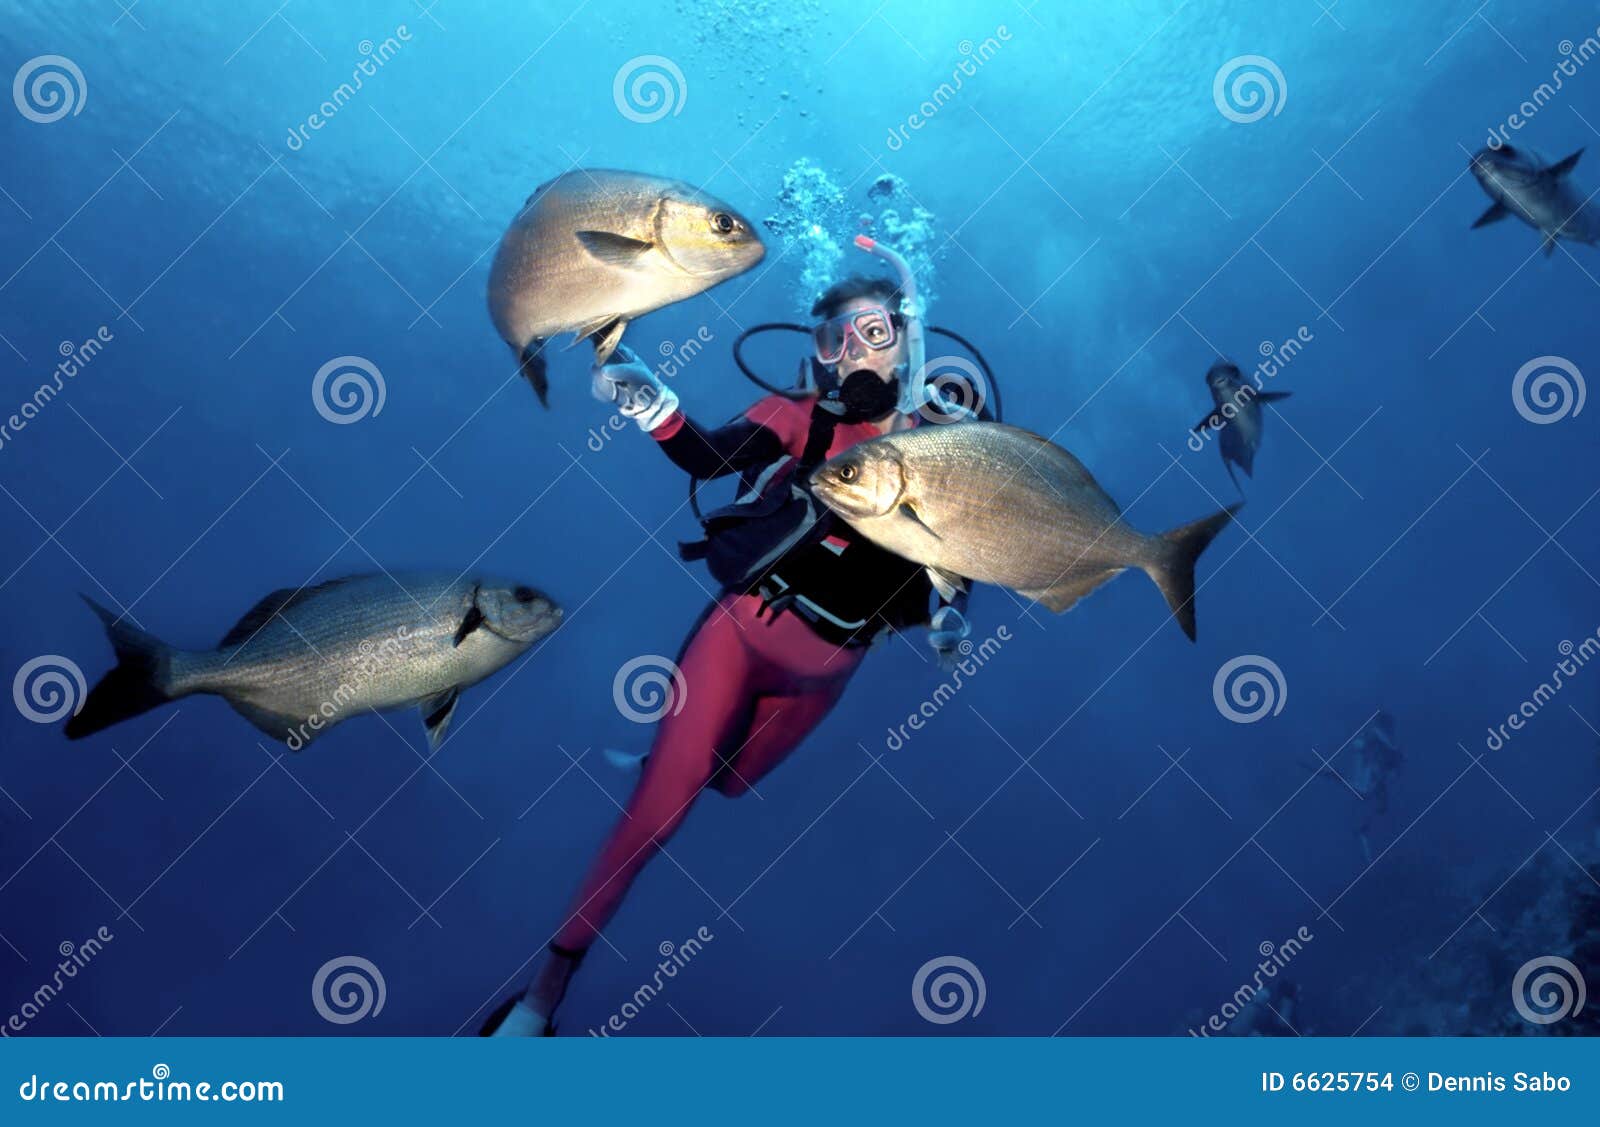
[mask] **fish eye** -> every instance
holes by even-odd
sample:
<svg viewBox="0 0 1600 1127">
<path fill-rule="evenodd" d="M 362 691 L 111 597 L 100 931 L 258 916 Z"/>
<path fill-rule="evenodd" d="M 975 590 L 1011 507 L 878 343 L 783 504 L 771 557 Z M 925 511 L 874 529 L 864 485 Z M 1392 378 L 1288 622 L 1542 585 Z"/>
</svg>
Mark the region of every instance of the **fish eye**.
<svg viewBox="0 0 1600 1127">
<path fill-rule="evenodd" d="M 730 234 L 738 227 L 738 223 L 732 216 L 725 212 L 717 212 L 712 217 L 712 223 L 721 234 Z"/>
<path fill-rule="evenodd" d="M 524 604 L 532 603 L 537 595 L 530 587 L 524 586 L 519 586 L 514 589 L 513 595 L 517 602 Z"/>
<path fill-rule="evenodd" d="M 844 483 L 850 483 L 856 480 L 859 475 L 859 469 L 855 463 L 846 463 L 839 468 L 838 473 L 839 480 Z"/>
</svg>

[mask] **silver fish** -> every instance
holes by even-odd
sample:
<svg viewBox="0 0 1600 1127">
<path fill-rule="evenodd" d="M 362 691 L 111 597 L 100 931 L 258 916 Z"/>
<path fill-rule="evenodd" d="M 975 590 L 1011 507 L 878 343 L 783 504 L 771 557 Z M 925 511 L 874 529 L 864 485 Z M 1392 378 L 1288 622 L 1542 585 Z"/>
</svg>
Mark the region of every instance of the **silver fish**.
<svg viewBox="0 0 1600 1127">
<path fill-rule="evenodd" d="M 810 479 L 815 494 L 850 525 L 878 545 L 928 568 L 936 587 L 947 593 L 969 579 L 1009 587 L 1059 613 L 1130 566 L 1144 570 L 1158 586 L 1186 634 L 1194 639 L 1194 570 L 1197 557 L 1231 518 L 1238 505 L 1160 535 L 1148 536 L 1125 524 L 1117 506 L 1074 455 L 1032 432 L 994 422 L 923 426 L 888 434 L 856 445 L 822 465 Z"/>
<path fill-rule="evenodd" d="M 1583 148 L 1549 166 L 1537 154 L 1504 145 L 1480 150 L 1471 158 L 1471 170 L 1493 203 L 1471 226 L 1476 229 L 1514 215 L 1541 233 L 1543 250 L 1547 257 L 1554 253 L 1557 238 L 1591 244 L 1600 243 L 1600 214 L 1587 201 L 1587 195 L 1573 183 L 1569 175 L 1583 154 Z"/>
<path fill-rule="evenodd" d="M 119 662 L 96 686 L 64 731 L 69 738 L 79 738 L 193 693 L 219 695 L 263 733 L 298 751 L 335 724 L 366 711 L 418 705 L 431 746 L 437 748 L 445 734 L 462 690 L 493 674 L 557 627 L 563 612 L 549 597 L 528 586 L 442 573 L 350 576 L 303 589 L 282 589 L 266 596 L 229 630 L 215 650 L 177 650 L 87 599 L 104 623 Z"/>
<path fill-rule="evenodd" d="M 702 292 L 755 266 L 766 250 L 750 222 L 723 202 L 681 181 L 626 171 L 590 169 L 570 171 L 538 187 L 503 236 L 492 264 L 488 292 L 489 312 L 498 332 L 519 358 L 521 371 L 546 406 L 548 383 L 543 349 L 549 337 L 572 331 L 576 342 L 593 337 L 596 363 L 607 361 L 631 319 Z"/>
<path fill-rule="evenodd" d="M 1208 430 L 1219 434 L 1219 448 L 1223 462 L 1235 487 L 1240 488 L 1232 466 L 1237 464 L 1249 477 L 1253 475 L 1253 459 L 1262 441 L 1264 418 L 1260 405 L 1284 399 L 1293 393 L 1280 391 L 1261 391 L 1244 379 L 1238 367 L 1225 358 L 1219 358 L 1206 373 L 1206 381 L 1215 407 L 1191 430 L 1198 434 Z"/>
</svg>

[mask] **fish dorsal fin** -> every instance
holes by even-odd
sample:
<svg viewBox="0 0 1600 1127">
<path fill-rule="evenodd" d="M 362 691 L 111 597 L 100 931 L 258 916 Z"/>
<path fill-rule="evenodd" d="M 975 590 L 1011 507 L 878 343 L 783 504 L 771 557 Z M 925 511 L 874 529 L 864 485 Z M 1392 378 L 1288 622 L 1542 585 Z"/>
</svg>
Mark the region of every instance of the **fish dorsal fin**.
<svg viewBox="0 0 1600 1127">
<path fill-rule="evenodd" d="M 1548 168 L 1548 175 L 1553 179 L 1559 179 L 1569 174 L 1574 169 L 1585 150 L 1581 148 Z"/>
<path fill-rule="evenodd" d="M 585 230 L 575 232 L 575 236 L 590 256 L 607 265 L 627 269 L 635 267 L 642 255 L 654 248 L 655 244 L 606 231 Z"/>
<path fill-rule="evenodd" d="M 356 576 L 335 579 L 310 587 L 281 589 L 270 593 L 261 599 L 228 631 L 219 644 L 219 648 L 228 648 L 242 644 L 250 639 L 275 616 L 313 596 L 366 576 Z"/>
<path fill-rule="evenodd" d="M 1021 438 L 1039 444 L 1044 450 L 1034 454 L 1028 459 L 1028 468 L 1055 491 L 1059 485 L 1088 489 L 1112 516 L 1120 516 L 1120 507 L 1099 484 L 1087 467 L 1071 453 L 1045 437 L 1024 429 L 1001 424 L 984 424 L 999 427 Z"/>
<path fill-rule="evenodd" d="M 444 739 L 460 697 L 459 687 L 453 686 L 443 692 L 426 698 L 419 702 L 420 713 L 428 738 L 431 751 L 437 751 Z"/>
</svg>

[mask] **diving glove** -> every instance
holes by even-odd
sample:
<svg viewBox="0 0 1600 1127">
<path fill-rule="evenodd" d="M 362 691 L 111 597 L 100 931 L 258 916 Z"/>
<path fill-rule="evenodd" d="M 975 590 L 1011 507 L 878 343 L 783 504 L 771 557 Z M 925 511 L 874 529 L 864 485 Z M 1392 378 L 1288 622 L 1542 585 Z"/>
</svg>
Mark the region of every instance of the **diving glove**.
<svg viewBox="0 0 1600 1127">
<path fill-rule="evenodd" d="M 596 399 L 616 404 L 620 414 L 633 420 L 647 433 L 656 429 L 676 411 L 679 403 L 678 396 L 626 346 L 617 345 L 612 362 L 593 368 L 592 391 Z"/>
</svg>

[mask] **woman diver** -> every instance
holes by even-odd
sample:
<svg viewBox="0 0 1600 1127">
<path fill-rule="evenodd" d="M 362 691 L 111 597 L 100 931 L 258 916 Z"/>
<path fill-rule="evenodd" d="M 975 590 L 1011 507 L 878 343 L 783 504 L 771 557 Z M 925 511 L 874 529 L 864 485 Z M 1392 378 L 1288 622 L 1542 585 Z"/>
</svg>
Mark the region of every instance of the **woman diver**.
<svg viewBox="0 0 1600 1127">
<path fill-rule="evenodd" d="M 685 559 L 706 558 L 723 591 L 701 616 L 679 654 L 683 698 L 662 718 L 627 808 L 592 863 L 526 990 L 503 1003 L 482 1027 L 486 1036 L 534 1036 L 550 1034 L 552 1017 L 591 944 L 616 913 L 630 885 L 707 787 L 729 796 L 741 795 L 780 764 L 822 721 L 839 699 L 870 643 L 887 631 L 926 623 L 934 650 L 948 658 L 969 632 L 962 593 L 948 591 L 937 599 L 925 570 L 860 538 L 813 499 L 805 485 L 813 467 L 859 442 L 918 424 L 922 389 L 910 387 L 923 359 L 914 283 L 898 257 L 864 240 L 861 244 L 900 268 L 902 281 L 852 276 L 833 285 L 813 305 L 814 392 L 769 395 L 721 428 L 704 428 L 681 411 L 677 394 L 626 349 L 594 374 L 594 391 L 651 436 L 671 461 L 698 480 L 740 474 L 740 500 L 702 518 L 708 537 L 684 548 Z"/>
</svg>

